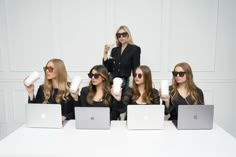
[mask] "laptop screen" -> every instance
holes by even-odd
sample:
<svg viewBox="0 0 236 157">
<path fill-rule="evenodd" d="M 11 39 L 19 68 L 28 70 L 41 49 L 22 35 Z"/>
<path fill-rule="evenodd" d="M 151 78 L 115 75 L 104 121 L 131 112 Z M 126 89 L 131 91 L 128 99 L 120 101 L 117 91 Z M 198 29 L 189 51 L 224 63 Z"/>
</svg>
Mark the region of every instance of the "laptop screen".
<svg viewBox="0 0 236 157">
<path fill-rule="evenodd" d="M 75 107 L 75 114 L 76 128 L 79 129 L 109 129 L 110 127 L 110 108 L 108 107 Z"/>
<path fill-rule="evenodd" d="M 178 113 L 177 128 L 180 129 L 212 129 L 213 125 L 214 109 L 214 105 L 178 105 Z"/>
<path fill-rule="evenodd" d="M 59 104 L 26 104 L 26 126 L 29 127 L 48 128 L 62 128 L 62 122 L 61 105 Z"/>
<path fill-rule="evenodd" d="M 164 119 L 164 105 L 158 105 L 154 104 L 148 105 L 134 105 L 130 104 L 132 105 L 128 105 L 127 112 L 127 128 L 130 129 L 163 129 Z"/>
</svg>

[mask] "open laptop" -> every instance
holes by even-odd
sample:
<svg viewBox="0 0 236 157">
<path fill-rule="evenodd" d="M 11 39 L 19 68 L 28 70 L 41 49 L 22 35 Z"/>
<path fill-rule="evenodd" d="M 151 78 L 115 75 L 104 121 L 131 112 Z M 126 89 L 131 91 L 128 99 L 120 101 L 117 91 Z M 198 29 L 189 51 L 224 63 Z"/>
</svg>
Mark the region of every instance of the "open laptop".
<svg viewBox="0 0 236 157">
<path fill-rule="evenodd" d="M 178 119 L 177 121 L 173 121 L 177 128 L 177 129 L 196 130 L 212 129 L 213 125 L 214 109 L 214 105 L 178 105 Z"/>
<path fill-rule="evenodd" d="M 134 105 L 130 104 L 132 105 L 128 105 L 127 110 L 127 128 L 130 129 L 163 129 L 164 121 L 164 105 Z"/>
<path fill-rule="evenodd" d="M 57 104 L 26 104 L 26 126 L 28 127 L 47 128 L 62 128 L 62 118 L 61 109 L 61 105 Z"/>
<path fill-rule="evenodd" d="M 79 129 L 109 129 L 110 127 L 110 108 L 108 107 L 75 107 L 75 120 L 76 128 Z"/>
</svg>

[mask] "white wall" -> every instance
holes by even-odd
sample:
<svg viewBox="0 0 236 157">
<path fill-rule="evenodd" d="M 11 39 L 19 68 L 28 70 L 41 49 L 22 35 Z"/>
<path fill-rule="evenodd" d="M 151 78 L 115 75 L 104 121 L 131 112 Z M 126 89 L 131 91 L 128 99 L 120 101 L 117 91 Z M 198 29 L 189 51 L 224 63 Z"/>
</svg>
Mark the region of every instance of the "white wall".
<svg viewBox="0 0 236 157">
<path fill-rule="evenodd" d="M 234 123 L 236 108 L 232 101 L 236 95 L 235 89 L 236 85 L 235 55 L 236 31 L 236 19 L 235 15 L 236 5 L 236 1 L 232 0 L 147 0 L 143 1 L 129 0 L 40 0 L 0 0 L 0 119 L 0 128 L 5 132 L 0 131 L 0 137 L 12 131 L 22 123 L 25 119 L 24 115 L 25 111 L 24 105 L 27 101 L 27 94 L 22 83 L 23 78 L 32 71 L 37 70 L 42 72 L 42 68 L 50 58 L 57 57 L 63 59 L 67 67 L 70 76 L 79 75 L 83 77 L 84 81 L 82 87 L 88 83 L 87 74 L 90 68 L 96 64 L 101 64 L 104 44 L 107 43 L 115 43 L 114 36 L 117 27 L 123 24 L 127 25 L 130 29 L 136 44 L 142 48 L 141 63 L 151 66 L 155 86 L 159 89 L 159 81 L 162 79 L 171 79 L 171 71 L 175 64 L 179 62 L 185 61 L 190 63 L 194 72 L 194 78 L 197 84 L 204 92 L 206 104 L 215 104 L 215 121 L 226 130 L 236 137 L 236 126 Z M 43 74 L 41 78 L 36 84 L 36 88 L 43 80 Z"/>
</svg>

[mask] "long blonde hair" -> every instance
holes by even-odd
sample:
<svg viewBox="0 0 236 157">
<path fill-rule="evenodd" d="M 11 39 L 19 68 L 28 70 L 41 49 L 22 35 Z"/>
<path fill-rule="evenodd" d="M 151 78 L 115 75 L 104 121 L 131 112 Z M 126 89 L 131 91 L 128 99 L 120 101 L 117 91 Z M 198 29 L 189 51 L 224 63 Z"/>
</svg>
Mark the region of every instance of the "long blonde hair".
<svg viewBox="0 0 236 157">
<path fill-rule="evenodd" d="M 140 69 L 142 71 L 143 75 L 145 90 L 142 96 L 142 100 L 148 104 L 152 103 L 154 98 L 153 99 L 152 92 L 152 78 L 151 71 L 149 67 L 145 65 L 141 65 L 137 67 L 135 71 L 135 73 L 137 69 Z M 133 92 L 132 101 L 135 102 L 136 102 L 136 101 L 141 95 L 138 89 L 138 85 L 135 82 L 135 78 L 133 78 L 133 89 L 132 87 Z"/>
<path fill-rule="evenodd" d="M 173 71 L 174 71 L 176 67 L 180 67 L 184 70 L 186 77 L 186 82 L 187 90 L 189 93 L 191 98 L 193 99 L 195 105 L 196 104 L 203 104 L 202 100 L 201 100 L 199 95 L 197 91 L 197 87 L 194 82 L 193 79 L 193 75 L 192 70 L 189 64 L 185 62 L 181 62 L 183 63 L 179 63 L 174 67 Z M 179 84 L 176 81 L 174 77 L 172 78 L 172 82 L 173 90 L 170 92 L 174 94 L 173 95 L 172 99 L 176 99 L 177 93 L 178 93 L 177 89 Z"/>
<path fill-rule="evenodd" d="M 116 32 L 117 33 L 122 29 L 126 32 L 128 33 L 128 44 L 132 44 L 130 45 L 134 44 L 133 41 L 132 36 L 130 32 L 128 27 L 124 25 L 123 25 L 119 27 Z M 118 47 L 122 45 L 121 44 L 117 38 L 116 36 L 116 44 Z"/>
<path fill-rule="evenodd" d="M 61 59 L 57 59 L 56 58 L 49 60 L 46 65 L 47 66 L 49 62 L 52 62 L 54 65 L 54 69 L 56 73 L 56 79 L 58 83 L 58 93 L 55 99 L 57 103 L 61 103 L 62 100 L 67 101 L 69 93 L 69 88 L 67 82 L 67 71 L 64 63 Z M 45 74 L 44 84 L 43 88 L 44 98 L 45 98 L 43 103 L 48 103 L 49 98 L 52 96 L 53 96 L 53 89 L 52 80 L 47 79 Z"/>
</svg>

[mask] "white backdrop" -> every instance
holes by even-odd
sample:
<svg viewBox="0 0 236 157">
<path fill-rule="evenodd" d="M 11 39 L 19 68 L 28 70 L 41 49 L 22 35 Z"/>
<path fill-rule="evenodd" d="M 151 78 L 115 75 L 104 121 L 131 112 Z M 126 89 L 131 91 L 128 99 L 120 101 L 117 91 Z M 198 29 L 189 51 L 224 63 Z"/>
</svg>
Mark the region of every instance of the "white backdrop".
<svg viewBox="0 0 236 157">
<path fill-rule="evenodd" d="M 196 84 L 203 90 L 206 104 L 215 104 L 215 121 L 227 131 L 236 137 L 235 113 L 236 109 L 234 102 L 236 82 L 235 57 L 236 29 L 236 1 L 232 0 L 147 0 L 143 1 L 131 0 L 19 0 L 0 0 L 0 119 L 0 138 L 11 131 L 25 121 L 25 110 L 24 105 L 27 101 L 27 94 L 22 83 L 23 78 L 36 69 L 42 73 L 41 79 L 36 84 L 36 89 L 43 80 L 43 75 L 42 68 L 48 60 L 55 57 L 63 59 L 66 65 L 71 78 L 76 75 L 80 75 L 83 79 L 83 86 L 87 85 L 88 81 L 87 74 L 91 67 L 102 62 L 103 49 L 105 44 L 115 43 L 114 35 L 117 28 L 121 25 L 126 24 L 130 29 L 135 43 L 141 47 L 141 64 L 145 64 L 151 67 L 155 87 L 159 89 L 159 83 L 161 79 L 167 79 L 171 80 L 171 72 L 175 64 L 184 61 L 190 63 L 192 67 Z"/>
</svg>

